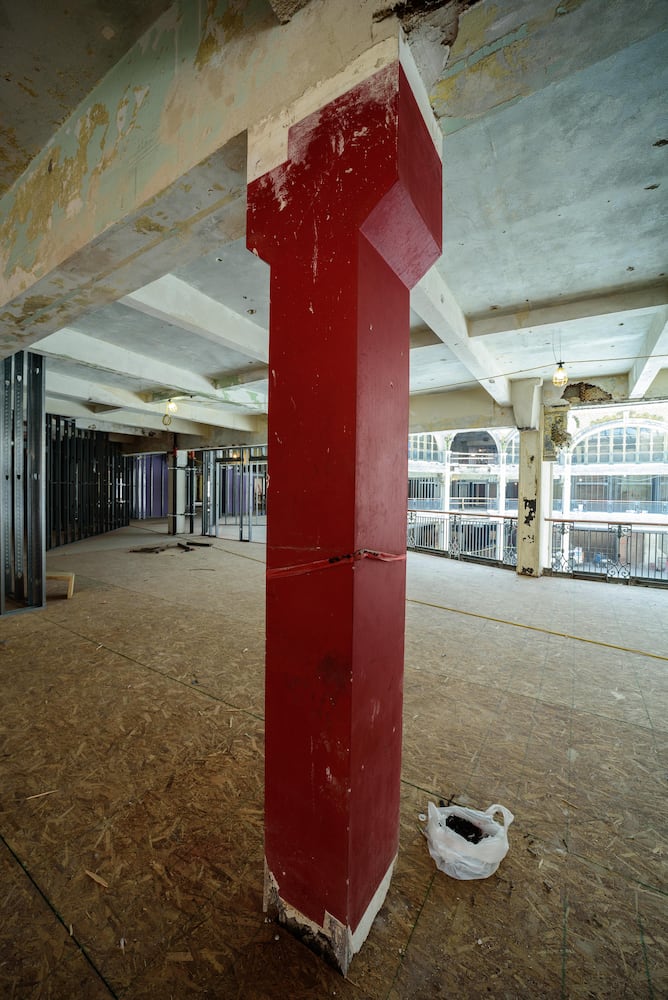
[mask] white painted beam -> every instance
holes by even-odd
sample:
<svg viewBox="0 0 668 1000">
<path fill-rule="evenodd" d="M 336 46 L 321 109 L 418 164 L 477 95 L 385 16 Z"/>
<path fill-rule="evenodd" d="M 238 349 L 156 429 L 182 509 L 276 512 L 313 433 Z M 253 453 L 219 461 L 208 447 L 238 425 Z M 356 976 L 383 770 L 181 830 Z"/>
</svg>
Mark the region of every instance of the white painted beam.
<svg viewBox="0 0 668 1000">
<path fill-rule="evenodd" d="M 268 368 L 265 366 L 260 366 L 241 372 L 230 373 L 213 380 L 214 387 L 218 389 L 251 384 L 258 386 L 262 383 L 268 383 Z"/>
<path fill-rule="evenodd" d="M 199 399 L 203 398 L 209 401 L 258 411 L 266 414 L 268 407 L 268 383 L 264 382 L 233 386 L 205 394 L 183 393 L 171 390 L 162 390 L 155 392 L 143 392 L 139 394 L 146 403 L 163 403 L 169 399 L 181 402 L 184 395 L 191 398 L 195 396 Z"/>
<path fill-rule="evenodd" d="M 629 372 L 629 399 L 638 399 L 643 397 L 660 371 L 668 366 L 668 308 L 664 308 L 656 313 L 645 339 L 643 355 L 636 360 Z"/>
<path fill-rule="evenodd" d="M 268 332 L 261 327 L 208 296 L 181 279 L 171 275 L 165 276 L 121 298 L 121 303 L 145 314 L 193 333 L 203 338 L 260 361 L 268 362 Z"/>
<path fill-rule="evenodd" d="M 410 433 L 489 427 L 514 427 L 513 409 L 509 406 L 499 406 L 480 385 L 474 388 L 451 391 L 433 392 L 411 395 L 409 402 L 409 429 Z"/>
<path fill-rule="evenodd" d="M 468 318 L 468 334 L 472 338 L 531 329 L 543 326 L 564 325 L 584 319 L 599 316 L 608 316 L 612 319 L 616 315 L 637 313 L 668 304 L 668 283 L 662 282 L 641 287 L 543 304 L 537 307 L 523 306 Z"/>
<path fill-rule="evenodd" d="M 436 269 L 432 267 L 411 292 L 411 307 L 444 343 L 500 406 L 510 405 L 510 390 L 509 379 L 497 372 L 493 356 L 482 343 L 473 341 L 469 337 L 466 319 L 449 287 Z"/>
<path fill-rule="evenodd" d="M 516 425 L 520 430 L 539 429 L 542 400 L 542 378 L 530 378 L 528 379 L 514 380 L 511 384 L 511 388 L 513 411 Z"/>
<path fill-rule="evenodd" d="M 66 375 L 50 372 L 46 371 L 46 392 L 51 398 L 58 397 L 79 403 L 89 415 L 93 406 L 101 405 L 112 408 L 127 422 L 129 412 L 133 414 L 133 420 L 138 420 L 137 414 L 156 417 L 162 427 L 162 418 L 165 414 L 165 406 L 160 403 L 145 403 L 138 394 L 120 388 L 107 386 Z M 179 420 L 188 421 L 189 427 L 183 433 L 196 433 L 196 424 L 255 432 L 258 418 L 228 408 L 219 402 L 204 406 L 188 401 L 178 401 L 178 417 L 173 417 L 170 430 L 174 429 L 173 425 Z M 106 410 L 104 416 L 111 416 L 112 410 Z"/>
<path fill-rule="evenodd" d="M 109 430 L 113 427 L 117 432 L 129 433 L 145 436 L 145 431 L 168 432 L 201 436 L 206 434 L 212 429 L 201 424 L 179 418 L 175 418 L 169 428 L 165 428 L 159 414 L 146 412 L 142 413 L 114 412 L 105 413 L 102 420 L 97 419 L 95 414 L 91 414 L 86 405 L 75 400 L 56 398 L 47 393 L 46 400 L 46 412 L 76 419 L 78 426 L 87 429 Z"/>
<path fill-rule="evenodd" d="M 40 340 L 35 349 L 46 356 L 85 365 L 95 369 L 99 372 L 106 372 L 175 389 L 174 394 L 198 395 L 216 398 L 216 393 L 210 380 L 187 370 L 123 348 L 87 335 L 71 328 L 65 328 Z"/>
<path fill-rule="evenodd" d="M 147 382 L 166 387 L 164 391 L 139 394 L 145 402 L 159 402 L 169 398 L 194 397 L 267 412 L 267 382 L 240 384 L 218 389 L 214 382 L 185 368 L 181 368 L 89 336 L 71 328 L 65 328 L 39 341 L 38 350 L 45 356 L 84 365 L 95 370 L 93 381 L 99 384 L 104 382 L 104 372 L 143 382 Z"/>
</svg>

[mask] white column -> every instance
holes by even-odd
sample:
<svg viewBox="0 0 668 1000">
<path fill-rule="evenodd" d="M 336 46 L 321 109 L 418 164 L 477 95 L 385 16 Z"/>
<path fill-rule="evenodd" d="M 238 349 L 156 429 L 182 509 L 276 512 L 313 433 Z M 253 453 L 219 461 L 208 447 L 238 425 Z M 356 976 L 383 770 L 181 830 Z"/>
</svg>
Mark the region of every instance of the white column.
<svg viewBox="0 0 668 1000">
<path fill-rule="evenodd" d="M 169 511 L 168 518 L 168 528 L 169 534 L 185 534 L 186 527 L 185 522 L 187 450 L 175 450 L 169 455 L 168 478 Z"/>
<path fill-rule="evenodd" d="M 539 429 L 520 430 L 517 538 L 517 574 L 536 577 L 541 575 L 540 543 L 542 522 L 541 495 L 542 437 Z"/>
</svg>

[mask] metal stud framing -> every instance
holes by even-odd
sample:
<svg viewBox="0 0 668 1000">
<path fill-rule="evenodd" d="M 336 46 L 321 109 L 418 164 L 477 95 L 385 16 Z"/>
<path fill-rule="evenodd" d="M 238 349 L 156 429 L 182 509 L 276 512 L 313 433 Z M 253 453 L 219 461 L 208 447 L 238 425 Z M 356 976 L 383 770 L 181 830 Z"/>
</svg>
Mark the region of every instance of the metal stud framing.
<svg viewBox="0 0 668 1000">
<path fill-rule="evenodd" d="M 104 432 L 77 429 L 74 420 L 54 415 L 47 415 L 47 458 L 48 480 L 47 523 L 47 545 L 49 549 L 125 526 L 129 523 L 129 508 L 127 492 L 129 459 L 123 455 L 119 446 L 109 441 Z"/>
<path fill-rule="evenodd" d="M 0 539 L 0 615 L 43 606 L 45 599 L 45 532 L 44 479 L 45 475 L 44 412 L 45 405 L 43 359 L 37 354 L 20 352 L 2 362 L 0 421 Z"/>
</svg>

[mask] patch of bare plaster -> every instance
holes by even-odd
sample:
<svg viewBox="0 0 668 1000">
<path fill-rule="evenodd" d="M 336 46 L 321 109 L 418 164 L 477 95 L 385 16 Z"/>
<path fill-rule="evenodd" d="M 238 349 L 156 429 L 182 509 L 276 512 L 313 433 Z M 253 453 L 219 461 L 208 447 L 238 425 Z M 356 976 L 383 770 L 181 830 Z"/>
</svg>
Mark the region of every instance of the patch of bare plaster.
<svg viewBox="0 0 668 1000">
<path fill-rule="evenodd" d="M 446 131 L 451 131 L 447 126 L 447 117 L 455 117 L 459 114 L 466 120 L 473 120 L 490 109 L 531 94 L 535 86 L 530 75 L 532 64 L 532 50 L 524 27 L 499 50 L 493 49 L 486 54 L 476 53 L 473 61 L 465 60 L 461 67 L 453 63 L 448 76 L 436 85 L 432 98 L 437 116 L 446 118 Z"/>
<path fill-rule="evenodd" d="M 40 314 L 48 310 L 52 303 L 51 297 L 40 295 L 27 296 L 21 303 L 21 311 L 20 320 L 30 320 L 35 323 L 40 322 Z"/>
<path fill-rule="evenodd" d="M 76 216 L 83 208 L 83 201 L 80 197 L 76 197 L 66 206 L 65 211 L 66 218 L 70 219 Z"/>
<path fill-rule="evenodd" d="M 135 86 L 133 89 L 133 93 L 137 110 L 139 110 L 143 104 L 149 92 L 150 87 L 146 86 Z"/>
<path fill-rule="evenodd" d="M 223 14 L 216 15 L 217 0 L 207 0 L 207 10 L 201 40 L 195 58 L 195 64 L 200 71 L 211 65 L 218 66 L 222 60 L 222 47 L 243 30 L 243 4 L 238 0 L 232 0 Z"/>
<path fill-rule="evenodd" d="M 98 102 L 93 104 L 85 116 L 78 120 L 75 131 L 80 145 L 80 152 L 83 149 L 87 155 L 88 146 L 97 128 L 101 126 L 103 130 L 99 142 L 100 150 L 104 150 L 109 124 L 109 114 L 107 109 L 102 103 Z"/>
<path fill-rule="evenodd" d="M 129 98 L 126 96 L 119 102 L 116 114 L 116 125 L 117 131 L 120 135 L 124 131 L 126 124 L 128 108 L 130 103 Z"/>
<path fill-rule="evenodd" d="M 148 87 L 128 87 L 118 102 L 115 119 L 117 133 L 116 144 L 121 138 L 125 138 L 128 134 L 137 125 L 137 117 L 144 101 L 149 91 Z"/>
<path fill-rule="evenodd" d="M 104 151 L 109 125 L 109 112 L 103 104 L 97 103 L 79 120 L 75 131 L 77 146 L 72 155 L 65 156 L 61 146 L 55 146 L 50 150 L 48 164 L 44 159 L 17 189 L 13 212 L 0 222 L 0 244 L 7 250 L 3 257 L 3 270 L 11 269 L 12 254 L 18 241 L 35 244 L 52 226 L 54 214 L 59 210 L 70 218 L 83 208 L 84 202 L 83 194 L 87 182 L 92 184 L 103 167 L 102 163 L 97 161 L 89 180 L 89 147 L 99 129 L 99 148 Z"/>
<path fill-rule="evenodd" d="M 134 223 L 134 227 L 137 232 L 143 234 L 156 233 L 160 233 L 164 232 L 166 227 L 152 219 L 149 216 L 145 215 L 136 219 Z"/>
</svg>

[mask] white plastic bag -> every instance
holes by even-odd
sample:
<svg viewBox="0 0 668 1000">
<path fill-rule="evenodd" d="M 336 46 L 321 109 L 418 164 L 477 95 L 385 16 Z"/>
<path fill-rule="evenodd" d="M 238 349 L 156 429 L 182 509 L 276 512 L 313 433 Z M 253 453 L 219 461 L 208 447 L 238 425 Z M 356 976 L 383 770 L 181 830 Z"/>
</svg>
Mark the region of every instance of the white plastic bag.
<svg viewBox="0 0 668 1000">
<path fill-rule="evenodd" d="M 509 848 L 507 831 L 515 816 L 506 808 L 498 804 L 492 805 L 484 812 L 459 806 L 438 807 L 429 801 L 427 828 L 423 831 L 428 839 L 429 852 L 439 869 L 452 877 L 462 880 L 482 879 L 494 874 Z M 445 824 L 449 817 L 465 821 L 475 827 L 480 838 L 476 844 L 455 830 Z M 503 826 L 494 820 L 494 816 L 497 812 L 503 815 Z"/>
</svg>

